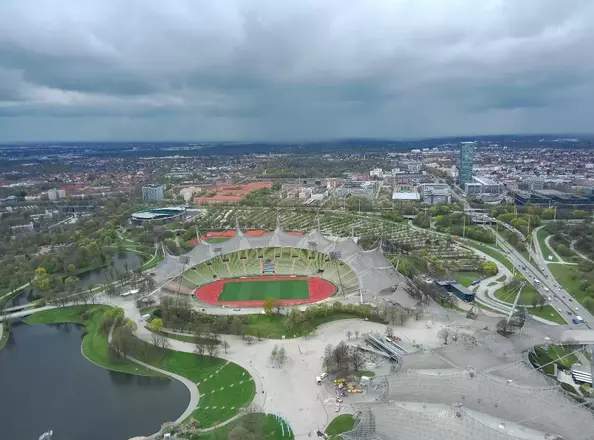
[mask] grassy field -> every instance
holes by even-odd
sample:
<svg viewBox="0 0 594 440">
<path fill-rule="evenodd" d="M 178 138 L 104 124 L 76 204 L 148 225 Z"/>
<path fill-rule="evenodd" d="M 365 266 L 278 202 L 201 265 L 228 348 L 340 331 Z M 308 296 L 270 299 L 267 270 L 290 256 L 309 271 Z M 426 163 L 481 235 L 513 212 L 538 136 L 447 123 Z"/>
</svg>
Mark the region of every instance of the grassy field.
<svg viewBox="0 0 594 440">
<path fill-rule="evenodd" d="M 334 418 L 330 423 L 326 429 L 325 433 L 330 436 L 334 436 L 352 430 L 354 425 L 354 419 L 352 414 L 343 414 Z"/>
<path fill-rule="evenodd" d="M 544 228 L 539 230 L 538 229 L 537 235 L 538 241 L 538 245 L 540 246 L 543 256 L 546 261 L 557 262 L 557 258 L 550 252 L 548 247 L 547 247 L 545 242 L 546 238 L 549 234 Z"/>
<path fill-rule="evenodd" d="M 220 237 L 216 237 L 212 238 L 209 238 L 205 241 L 208 243 L 220 243 L 228 240 L 228 238 Z"/>
<path fill-rule="evenodd" d="M 307 299 L 309 296 L 309 288 L 307 280 L 281 280 L 279 281 L 259 281 L 229 282 L 224 284 L 223 290 L 218 299 L 220 301 L 237 301 L 264 300 L 268 298 L 272 298 L 280 300 L 301 299 Z"/>
<path fill-rule="evenodd" d="M 294 438 L 293 434 L 285 428 L 283 428 L 275 416 L 268 414 L 259 413 L 254 416 L 256 424 L 261 427 L 260 435 L 257 437 L 268 440 L 293 440 Z M 226 440 L 229 438 L 229 434 L 236 426 L 245 424 L 245 416 L 214 430 L 201 433 L 199 437 L 200 440 Z"/>
<path fill-rule="evenodd" d="M 199 407 L 193 412 L 193 417 L 200 421 L 202 427 L 209 427 L 226 420 L 236 415 L 242 407 L 249 405 L 255 395 L 255 384 L 247 371 L 238 365 L 216 357 L 202 356 L 190 353 L 167 350 L 166 355 L 156 361 L 152 362 L 155 366 L 187 378 L 198 385 L 200 394 Z"/>
<path fill-rule="evenodd" d="M 580 285 L 582 280 L 581 273 L 576 265 L 570 265 L 551 263 L 548 267 L 556 279 L 562 286 L 564 288 L 581 303 L 585 296 L 584 292 L 580 290 Z"/>
<path fill-rule="evenodd" d="M 517 294 L 517 287 L 521 281 L 515 280 L 509 285 L 501 287 L 494 292 L 494 296 L 502 301 L 513 303 Z M 526 282 L 523 288 L 518 301 L 518 304 L 525 305 L 533 305 L 533 299 L 536 295 L 536 299 L 540 300 L 540 295 L 533 286 L 532 286 Z"/>
<path fill-rule="evenodd" d="M 554 307 L 550 305 L 546 305 L 541 309 L 540 307 L 530 308 L 528 309 L 529 313 L 535 316 L 560 324 L 566 324 L 567 322 L 557 311 Z"/>
<path fill-rule="evenodd" d="M 90 361 L 104 368 L 120 372 L 150 376 L 161 376 L 151 370 L 145 368 L 125 359 L 113 360 L 109 353 L 109 349 L 106 335 L 100 334 L 98 330 L 104 312 L 109 306 L 95 305 L 83 306 L 67 307 L 41 311 L 33 314 L 26 318 L 25 323 L 30 324 L 73 323 L 86 326 L 88 331 L 87 335 L 83 338 L 83 353 Z M 86 312 L 90 313 L 88 319 L 84 320 L 81 316 Z"/>
<path fill-rule="evenodd" d="M 459 271 L 461 272 L 456 272 L 454 275 L 454 279 L 455 279 L 461 284 L 466 287 L 468 287 L 475 281 L 482 278 L 482 275 L 480 273 L 472 271 Z"/>
</svg>

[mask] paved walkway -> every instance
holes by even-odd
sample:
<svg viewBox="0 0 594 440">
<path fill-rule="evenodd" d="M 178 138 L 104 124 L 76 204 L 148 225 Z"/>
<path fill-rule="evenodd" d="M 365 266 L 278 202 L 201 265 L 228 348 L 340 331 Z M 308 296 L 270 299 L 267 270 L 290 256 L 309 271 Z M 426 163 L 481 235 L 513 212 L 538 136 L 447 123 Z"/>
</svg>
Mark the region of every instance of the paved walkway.
<svg viewBox="0 0 594 440">
<path fill-rule="evenodd" d="M 550 235 L 545 238 L 545 244 L 547 247 L 550 253 L 561 263 L 568 263 L 555 251 L 550 243 L 551 236 Z M 540 251 L 540 246 L 537 246 L 539 249 Z M 544 258 L 542 259 L 546 262 L 547 262 Z"/>
<path fill-rule="evenodd" d="M 577 240 L 572 240 L 570 244 L 570 249 L 576 253 L 577 255 L 586 260 L 592 262 L 594 262 L 594 261 L 581 252 L 575 248 L 575 242 L 576 244 Z"/>
</svg>

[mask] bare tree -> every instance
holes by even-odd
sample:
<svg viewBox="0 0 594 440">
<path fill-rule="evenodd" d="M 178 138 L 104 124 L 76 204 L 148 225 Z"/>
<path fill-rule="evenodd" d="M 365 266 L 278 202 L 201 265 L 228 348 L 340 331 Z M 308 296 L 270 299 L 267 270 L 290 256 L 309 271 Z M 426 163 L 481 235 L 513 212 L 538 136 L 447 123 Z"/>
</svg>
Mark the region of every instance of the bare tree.
<svg viewBox="0 0 594 440">
<path fill-rule="evenodd" d="M 244 340 L 246 341 L 248 345 L 252 345 L 251 344 L 253 340 L 252 336 L 246 335 L 248 336 L 245 336 Z"/>
<path fill-rule="evenodd" d="M 206 349 L 205 345 L 204 345 L 201 340 L 200 342 L 196 343 L 196 347 L 194 351 L 194 353 L 200 356 L 200 357 L 204 356 Z"/>
<path fill-rule="evenodd" d="M 271 361 L 275 364 L 279 363 L 278 362 L 278 347 L 279 346 L 275 345 L 272 350 L 271 353 Z"/>
<path fill-rule="evenodd" d="M 242 419 L 243 425 L 249 433 L 259 434 L 261 430 L 262 426 L 262 420 L 259 414 L 263 411 L 258 406 L 252 403 L 245 410 L 245 414 Z"/>
<path fill-rule="evenodd" d="M 351 354 L 350 359 L 351 364 L 354 371 L 359 371 L 363 365 L 364 364 L 364 360 L 360 353 L 358 349 L 354 349 Z"/>
<path fill-rule="evenodd" d="M 280 348 L 278 351 L 277 358 L 279 366 L 282 366 L 284 363 L 286 359 L 286 351 L 284 347 L 280 347 Z"/>
<path fill-rule="evenodd" d="M 346 336 L 349 341 L 352 335 L 352 333 L 349 329 L 346 333 Z"/>
<path fill-rule="evenodd" d="M 329 344 L 325 348 L 323 360 L 323 365 L 326 371 L 326 372 L 330 372 L 332 368 L 333 362 L 333 346 Z"/>
<path fill-rule="evenodd" d="M 360 332 L 357 330 L 356 329 L 354 333 L 355 335 L 355 339 L 358 339 L 359 337 Z"/>
<path fill-rule="evenodd" d="M 227 353 L 227 351 L 230 346 L 230 345 L 227 340 L 223 340 L 221 343 L 221 347 L 222 347 L 225 353 L 226 355 Z"/>
<path fill-rule="evenodd" d="M 219 345 L 216 343 L 211 343 L 206 345 L 206 349 L 208 353 L 209 356 L 214 357 L 218 355 L 219 351 Z"/>
<path fill-rule="evenodd" d="M 452 335 L 453 332 L 451 328 L 447 327 L 443 327 L 438 333 L 438 338 L 442 340 L 443 344 L 446 345 L 448 344 L 448 341 Z"/>
<path fill-rule="evenodd" d="M 153 332 L 151 332 L 151 340 L 152 344 L 159 348 L 166 349 L 170 348 L 170 344 L 167 338 L 157 333 Z"/>
<path fill-rule="evenodd" d="M 348 368 L 348 361 L 349 357 L 348 346 L 342 340 L 336 347 L 333 352 L 333 359 L 336 365 L 339 370 L 347 365 Z"/>
<path fill-rule="evenodd" d="M 385 333 L 387 337 L 393 337 L 393 328 L 391 326 L 387 326 L 385 330 Z"/>
</svg>

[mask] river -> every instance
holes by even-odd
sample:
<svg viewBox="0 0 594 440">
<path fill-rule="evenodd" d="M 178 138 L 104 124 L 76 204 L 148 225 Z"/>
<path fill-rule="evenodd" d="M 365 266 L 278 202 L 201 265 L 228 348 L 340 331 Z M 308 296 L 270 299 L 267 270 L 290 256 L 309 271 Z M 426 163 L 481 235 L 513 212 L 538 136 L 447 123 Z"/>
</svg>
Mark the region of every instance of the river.
<svg viewBox="0 0 594 440">
<path fill-rule="evenodd" d="M 184 385 L 174 380 L 143 377 L 109 371 L 90 363 L 81 353 L 81 326 L 70 324 L 48 325 L 30 325 L 14 324 L 8 343 L 0 352 L 0 431 L 3 439 L 36 440 L 45 431 L 52 429 L 54 433 L 52 440 L 123 440 L 140 435 L 148 435 L 158 431 L 163 422 L 174 420 L 185 410 L 190 398 L 189 392 Z"/>
</svg>

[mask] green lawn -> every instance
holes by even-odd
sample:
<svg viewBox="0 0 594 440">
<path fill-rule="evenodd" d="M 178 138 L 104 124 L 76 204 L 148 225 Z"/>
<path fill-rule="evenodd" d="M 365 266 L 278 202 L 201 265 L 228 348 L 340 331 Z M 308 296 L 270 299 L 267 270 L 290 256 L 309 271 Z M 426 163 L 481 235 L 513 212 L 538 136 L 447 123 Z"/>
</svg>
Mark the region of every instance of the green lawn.
<svg viewBox="0 0 594 440">
<path fill-rule="evenodd" d="M 567 322 L 557 311 L 554 307 L 550 305 L 545 305 L 542 309 L 538 306 L 534 308 L 528 308 L 529 313 L 535 316 L 560 324 L 567 324 Z"/>
<path fill-rule="evenodd" d="M 352 430 L 354 425 L 354 418 L 352 414 L 343 414 L 334 418 L 330 423 L 326 429 L 325 433 L 331 436 L 334 436 L 342 433 L 347 432 Z"/>
<path fill-rule="evenodd" d="M 167 350 L 167 354 L 154 363 L 158 367 L 187 378 L 198 385 L 200 394 L 199 407 L 193 412 L 193 417 L 200 421 L 202 427 L 209 427 L 226 420 L 236 415 L 242 407 L 249 405 L 255 394 L 255 384 L 247 371 L 238 365 L 219 358 L 207 356 L 200 356 L 190 353 Z"/>
<path fill-rule="evenodd" d="M 268 298 L 272 298 L 280 300 L 305 299 L 309 298 L 309 288 L 307 280 L 293 280 L 271 281 L 262 280 L 264 281 L 233 281 L 225 283 L 222 292 L 218 298 L 219 301 L 246 301 L 265 300 Z"/>
<path fill-rule="evenodd" d="M 454 273 L 454 278 L 461 284 L 466 287 L 469 287 L 472 283 L 478 279 L 482 279 L 482 275 L 478 272 L 472 271 L 462 271 Z"/>
<path fill-rule="evenodd" d="M 201 440 L 227 440 L 232 429 L 239 425 L 244 425 L 246 417 L 254 417 L 257 425 L 261 427 L 259 438 L 267 440 L 293 440 L 294 437 L 292 432 L 286 423 L 282 427 L 275 415 L 259 413 L 253 416 L 244 416 L 228 424 L 214 430 L 201 433 L 198 438 Z"/>
<path fill-rule="evenodd" d="M 580 286 L 582 279 L 581 273 L 576 265 L 569 265 L 557 263 L 550 263 L 548 267 L 558 282 L 572 295 L 581 303 L 585 296 L 584 292 L 580 290 Z"/>
<path fill-rule="evenodd" d="M 547 261 L 555 262 L 558 261 L 555 257 L 549 250 L 549 249 L 546 245 L 545 240 L 548 235 L 549 237 L 549 234 L 544 228 L 539 230 L 538 231 L 537 233 L 538 243 L 541 249 L 544 259 Z"/>
<path fill-rule="evenodd" d="M 161 376 L 151 370 L 145 368 L 125 359 L 114 360 L 109 354 L 109 349 L 106 335 L 101 335 L 98 330 L 104 312 L 109 306 L 97 305 L 89 305 L 87 306 L 79 306 L 60 308 L 41 311 L 33 314 L 26 318 L 25 323 L 30 324 L 73 323 L 87 326 L 88 334 L 84 337 L 82 346 L 84 355 L 92 362 L 107 369 L 126 373 L 150 376 Z M 82 314 L 89 311 L 89 316 L 87 320 L 82 319 Z"/>
<path fill-rule="evenodd" d="M 205 241 L 208 243 L 220 243 L 228 240 L 228 238 L 222 237 L 216 237 L 212 238 L 209 238 Z"/>
<path fill-rule="evenodd" d="M 548 351 L 545 351 L 543 347 L 535 347 L 536 360 L 538 364 L 542 366 L 551 362 L 551 361 L 555 361 L 558 365 L 569 369 L 574 363 L 578 362 L 577 357 L 569 351 L 562 346 L 554 345 L 550 345 Z M 562 356 L 569 355 L 566 357 Z"/>
<path fill-rule="evenodd" d="M 515 279 L 512 283 L 507 286 L 504 286 L 494 292 L 494 296 L 502 301 L 514 304 L 513 303 L 517 294 L 517 287 L 521 281 Z M 540 294 L 526 281 L 525 284 L 520 295 L 518 302 L 518 304 L 525 305 L 534 305 L 533 298 L 536 296 L 540 301 Z"/>
</svg>

